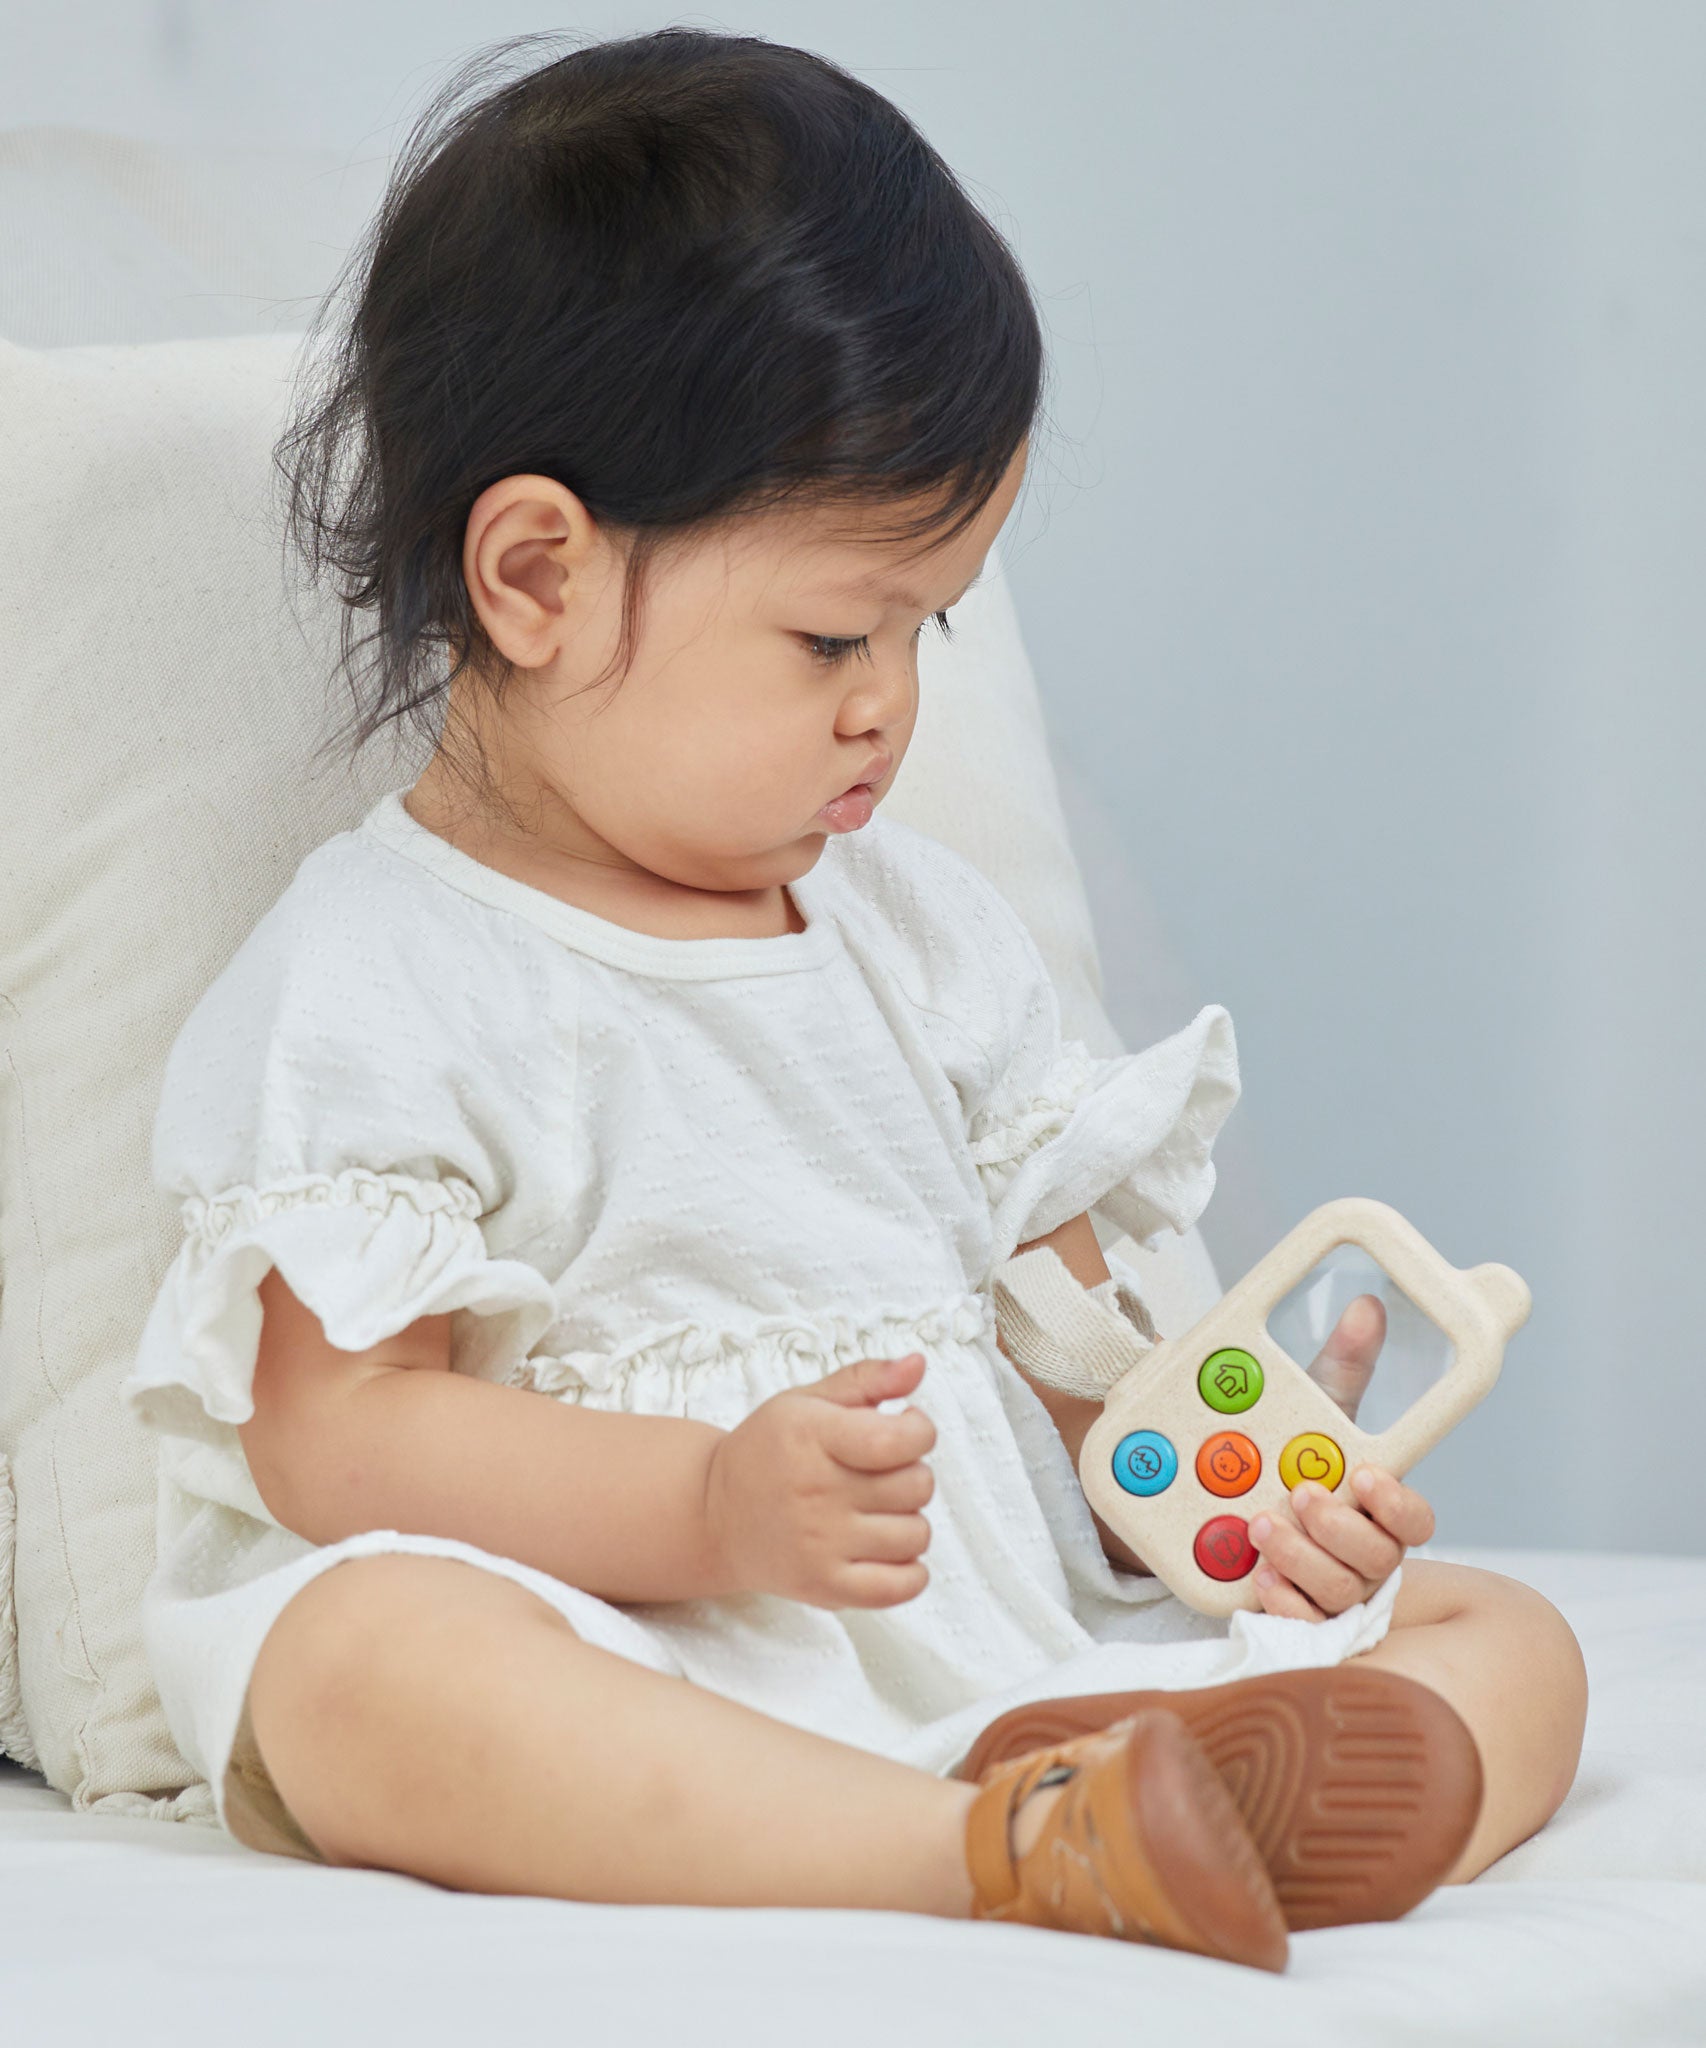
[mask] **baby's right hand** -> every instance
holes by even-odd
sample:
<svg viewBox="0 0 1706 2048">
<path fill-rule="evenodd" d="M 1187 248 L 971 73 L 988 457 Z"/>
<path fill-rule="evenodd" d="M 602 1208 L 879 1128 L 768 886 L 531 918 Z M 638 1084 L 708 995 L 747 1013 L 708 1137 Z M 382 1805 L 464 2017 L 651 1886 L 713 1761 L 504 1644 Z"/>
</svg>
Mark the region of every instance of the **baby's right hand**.
<svg viewBox="0 0 1706 2048">
<path fill-rule="evenodd" d="M 747 1590 L 770 1592 L 831 1609 L 899 1605 L 917 1596 L 928 1582 L 928 1569 L 919 1559 L 932 1534 L 921 1510 L 934 1492 L 934 1476 L 921 1460 L 936 1442 L 936 1428 L 919 1408 L 880 1414 L 876 1404 L 914 1391 L 925 1369 L 921 1353 L 897 1360 L 861 1359 L 811 1386 L 784 1391 L 764 1402 L 715 1446 L 705 1492 L 708 1533 L 731 1581 Z"/>
</svg>

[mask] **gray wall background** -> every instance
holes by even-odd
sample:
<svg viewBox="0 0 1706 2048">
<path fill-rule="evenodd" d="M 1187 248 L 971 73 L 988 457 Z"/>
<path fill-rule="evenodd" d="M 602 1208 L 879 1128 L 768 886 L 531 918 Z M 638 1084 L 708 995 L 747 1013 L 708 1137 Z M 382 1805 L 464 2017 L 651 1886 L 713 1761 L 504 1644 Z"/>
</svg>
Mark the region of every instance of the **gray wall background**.
<svg viewBox="0 0 1706 2048">
<path fill-rule="evenodd" d="M 1702 706 L 1706 435 L 1706 8 L 1685 0 L 1060 0 L 1044 11 L 1003 0 L 754 0 L 735 14 L 611 4 L 562 12 L 485 0 L 93 0 L 55 11 L 0 0 L 0 126 L 62 123 L 170 143 L 329 150 L 325 242 L 284 252 L 243 325 L 300 326 L 416 109 L 461 55 L 523 30 L 623 34 L 680 21 L 809 45 L 860 73 L 911 113 L 1014 242 L 1041 298 L 1053 354 L 1052 425 L 1004 545 L 1101 940 L 1110 1013 L 1131 1044 L 1176 1027 L 1196 1000 L 1224 1000 L 1238 1023 L 1246 1082 L 1205 1233 L 1228 1280 L 1317 1201 L 1356 1191 L 1395 1202 L 1458 1264 L 1502 1258 L 1529 1277 L 1537 1304 L 1489 1404 L 1425 1464 L 1444 1540 L 1702 1552 L 1693 1481 L 1706 1410 L 1701 1302 L 1706 721 Z"/>
</svg>

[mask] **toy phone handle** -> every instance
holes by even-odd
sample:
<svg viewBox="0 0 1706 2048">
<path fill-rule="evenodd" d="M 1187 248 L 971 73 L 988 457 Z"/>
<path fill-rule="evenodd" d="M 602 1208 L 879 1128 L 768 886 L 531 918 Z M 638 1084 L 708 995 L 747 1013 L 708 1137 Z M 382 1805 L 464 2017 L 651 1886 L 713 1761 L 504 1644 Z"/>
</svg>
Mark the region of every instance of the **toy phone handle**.
<svg viewBox="0 0 1706 2048">
<path fill-rule="evenodd" d="M 1368 1438 L 1362 1452 L 1367 1459 L 1401 1476 L 1481 1402 L 1498 1378 L 1506 1343 L 1527 1319 L 1531 1306 L 1531 1291 L 1515 1270 L 1500 1264 L 1485 1264 L 1456 1274 L 1454 1299 L 1429 1263 L 1428 1246 L 1406 1219 L 1382 1204 L 1359 1201 L 1326 1206 L 1356 1212 L 1356 1222 L 1379 1216 L 1375 1231 L 1356 1231 L 1356 1238 L 1399 1269 L 1390 1275 L 1453 1339 L 1453 1358 L 1446 1372 L 1381 1434 Z"/>
</svg>

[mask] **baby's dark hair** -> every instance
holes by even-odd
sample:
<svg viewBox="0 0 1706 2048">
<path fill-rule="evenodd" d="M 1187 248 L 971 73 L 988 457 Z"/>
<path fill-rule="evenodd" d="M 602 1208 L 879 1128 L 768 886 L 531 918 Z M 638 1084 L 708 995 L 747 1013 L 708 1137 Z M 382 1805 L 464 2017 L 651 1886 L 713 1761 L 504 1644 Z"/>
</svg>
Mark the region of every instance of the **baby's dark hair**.
<svg viewBox="0 0 1706 2048">
<path fill-rule="evenodd" d="M 377 214 L 319 309 L 300 363 L 292 416 L 273 454 L 286 487 L 285 534 L 316 578 L 334 570 L 343 604 L 340 669 L 356 708 L 334 745 L 361 746 L 395 720 L 426 734 L 470 789 L 492 791 L 483 755 L 439 727 L 451 684 L 466 666 L 496 698 L 508 677 L 470 602 L 461 564 L 467 516 L 482 490 L 508 474 L 554 477 L 627 540 L 621 641 L 608 677 L 631 659 L 648 564 L 671 539 L 789 500 L 868 507 L 922 499 L 924 512 L 865 534 L 929 545 L 964 531 L 991 497 L 1041 408 L 1045 350 L 1027 282 L 1009 247 L 912 123 L 882 95 L 820 55 L 754 37 L 675 28 L 577 47 L 492 88 L 493 74 L 559 37 L 521 36 L 481 49 L 442 89 L 413 127 Z M 333 306 L 354 299 L 330 346 L 319 346 Z"/>
</svg>

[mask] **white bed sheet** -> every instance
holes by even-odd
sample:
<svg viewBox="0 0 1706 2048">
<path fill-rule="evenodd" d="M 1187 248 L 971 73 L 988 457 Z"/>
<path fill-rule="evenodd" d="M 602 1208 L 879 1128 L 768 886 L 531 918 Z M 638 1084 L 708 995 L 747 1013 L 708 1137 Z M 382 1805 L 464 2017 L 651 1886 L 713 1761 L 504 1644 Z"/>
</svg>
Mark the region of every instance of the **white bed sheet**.
<svg viewBox="0 0 1706 2048">
<path fill-rule="evenodd" d="M 1196 2048 L 1406 2048 L 1409 2043 L 1669 2048 L 1706 2042 L 1706 1559 L 1435 1550 L 1536 1584 L 1572 1619 L 1588 1655 L 1592 1697 L 1583 1770 L 1553 1824 L 1470 1886 L 1439 1891 L 1403 1922 L 1299 1935 L 1283 1979 L 1113 1942 L 885 1913 L 602 1906 L 458 1894 L 393 1874 L 333 1870 L 253 1853 L 206 1829 L 80 1816 L 37 1777 L 0 1765 L 0 2039 L 35 2048 L 227 2042 L 249 2048 L 404 2041 L 412 2048 L 548 2040 L 583 2048 L 691 2041 L 759 2048 L 890 2048 L 1168 2042 Z"/>
</svg>

